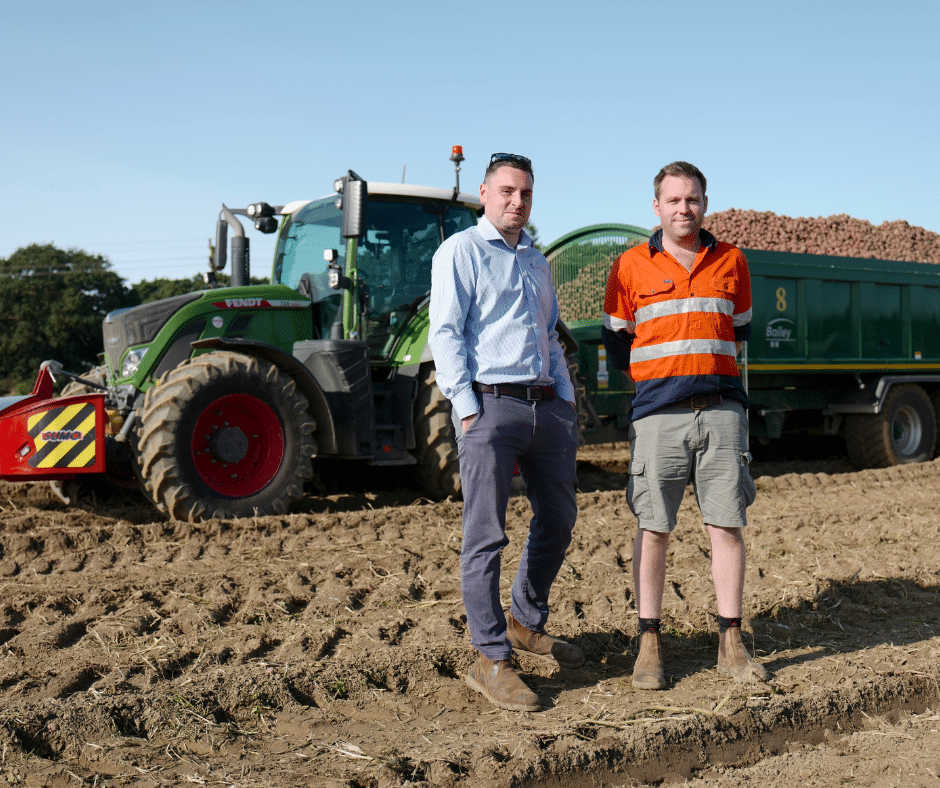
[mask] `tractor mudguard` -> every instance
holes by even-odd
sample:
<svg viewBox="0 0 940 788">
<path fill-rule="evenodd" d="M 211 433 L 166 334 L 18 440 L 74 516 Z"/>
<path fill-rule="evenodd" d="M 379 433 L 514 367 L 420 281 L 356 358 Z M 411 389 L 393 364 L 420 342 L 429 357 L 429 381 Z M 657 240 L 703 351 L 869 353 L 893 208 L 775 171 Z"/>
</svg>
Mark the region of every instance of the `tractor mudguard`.
<svg viewBox="0 0 940 788">
<path fill-rule="evenodd" d="M 0 398 L 0 478 L 12 481 L 68 480 L 78 474 L 102 473 L 105 469 L 105 428 L 106 420 L 103 391 L 62 398 L 53 398 L 53 378 L 44 367 L 40 372 L 32 393 L 28 395 Z"/>
<path fill-rule="evenodd" d="M 368 442 L 374 430 L 374 421 L 371 417 L 371 383 L 368 376 L 368 363 L 364 355 L 364 381 L 369 387 L 354 409 L 361 417 L 364 413 L 370 417 L 367 424 L 357 425 L 357 429 L 351 431 L 349 427 L 352 417 L 346 412 L 351 402 L 348 392 L 338 398 L 331 393 L 334 383 L 342 388 L 343 381 L 330 381 L 327 374 L 321 381 L 304 362 L 275 346 L 261 341 L 240 337 L 212 337 L 193 342 L 192 347 L 197 350 L 229 350 L 261 357 L 274 364 L 292 377 L 309 402 L 309 408 L 317 423 L 316 437 L 319 447 L 319 456 L 337 456 L 365 458 L 371 457 L 371 446 L 363 447 L 363 441 Z M 351 345 L 362 345 L 363 354 L 367 353 L 364 342 L 337 341 L 332 344 Z M 331 344 L 328 340 L 321 340 L 298 344 Z M 333 365 L 328 364 L 326 372 L 333 371 Z"/>
</svg>

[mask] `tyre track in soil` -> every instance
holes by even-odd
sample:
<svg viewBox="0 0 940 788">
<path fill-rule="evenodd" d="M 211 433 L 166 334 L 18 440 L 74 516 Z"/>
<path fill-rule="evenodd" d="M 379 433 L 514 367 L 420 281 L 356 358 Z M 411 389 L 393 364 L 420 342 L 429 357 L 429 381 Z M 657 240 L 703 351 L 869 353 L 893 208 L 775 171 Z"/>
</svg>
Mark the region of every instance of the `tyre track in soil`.
<svg viewBox="0 0 940 788">
<path fill-rule="evenodd" d="M 623 497 L 625 451 L 614 446 L 584 449 L 580 463 L 580 516 L 571 550 L 553 593 L 553 631 L 579 642 L 589 658 L 585 668 L 562 673 L 521 656 L 519 669 L 549 705 L 539 714 L 513 715 L 482 703 L 461 681 L 472 660 L 459 593 L 460 504 L 430 503 L 405 486 L 368 490 L 374 479 L 322 498 L 305 498 L 291 515 L 189 524 L 158 521 L 149 509 L 126 499 L 86 511 L 65 507 L 41 486 L 0 485 L 3 524 L 0 541 L 0 771 L 11 784 L 173 785 L 183 783 L 292 786 L 314 777 L 329 788 L 403 785 L 522 786 L 624 785 L 661 781 L 723 786 L 789 780 L 824 785 L 859 779 L 870 785 L 935 785 L 940 765 L 937 658 L 940 652 L 939 464 L 853 472 L 840 460 L 787 461 L 753 466 L 760 494 L 751 512 L 746 603 L 753 649 L 775 675 L 769 686 L 743 687 L 718 676 L 714 664 L 717 639 L 705 537 L 689 490 L 672 544 L 664 610 L 669 687 L 659 694 L 631 687 L 635 619 L 630 568 L 634 524 Z M 504 574 L 513 571 L 529 513 L 525 500 L 512 500 L 508 520 L 512 543 L 504 555 Z"/>
</svg>

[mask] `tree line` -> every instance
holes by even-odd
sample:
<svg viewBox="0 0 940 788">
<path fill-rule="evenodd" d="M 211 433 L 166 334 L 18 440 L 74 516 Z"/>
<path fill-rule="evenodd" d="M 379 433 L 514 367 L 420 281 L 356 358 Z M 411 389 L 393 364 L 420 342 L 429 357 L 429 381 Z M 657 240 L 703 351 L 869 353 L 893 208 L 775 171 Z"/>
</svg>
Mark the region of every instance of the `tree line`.
<svg viewBox="0 0 940 788">
<path fill-rule="evenodd" d="M 35 244 L 18 249 L 7 258 L 0 257 L 0 393 L 24 393 L 31 390 L 42 362 L 50 358 L 61 362 L 66 370 L 81 373 L 97 365 L 102 348 L 102 321 L 108 312 L 207 288 L 200 272 L 187 279 L 158 278 L 130 285 L 112 269 L 111 263 L 102 256 L 75 249 L 63 250 L 51 244 Z M 229 275 L 216 273 L 217 284 L 224 286 L 230 283 Z M 252 278 L 252 283 L 262 283 L 268 280 Z"/>
</svg>

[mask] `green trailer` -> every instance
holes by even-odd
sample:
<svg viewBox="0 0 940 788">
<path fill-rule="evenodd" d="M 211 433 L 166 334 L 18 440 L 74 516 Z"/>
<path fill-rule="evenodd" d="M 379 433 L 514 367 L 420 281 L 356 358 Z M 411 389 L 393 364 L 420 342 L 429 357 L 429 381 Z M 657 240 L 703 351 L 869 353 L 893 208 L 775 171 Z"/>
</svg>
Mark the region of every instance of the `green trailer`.
<svg viewBox="0 0 940 788">
<path fill-rule="evenodd" d="M 749 417 L 752 442 L 763 443 L 789 436 L 839 435 L 845 439 L 847 453 L 857 467 L 881 467 L 928 460 L 936 456 L 938 413 L 940 409 L 940 268 L 932 264 L 835 257 L 745 249 L 751 270 L 753 297 L 753 334 L 738 363 L 751 401 Z M 596 225 L 565 236 L 545 249 L 556 279 L 562 316 L 579 344 L 579 367 L 592 409 L 585 432 L 586 443 L 625 439 L 632 385 L 626 375 L 608 368 L 601 338 L 602 299 L 606 273 L 619 252 L 650 237 L 648 231 L 626 225 Z"/>
</svg>

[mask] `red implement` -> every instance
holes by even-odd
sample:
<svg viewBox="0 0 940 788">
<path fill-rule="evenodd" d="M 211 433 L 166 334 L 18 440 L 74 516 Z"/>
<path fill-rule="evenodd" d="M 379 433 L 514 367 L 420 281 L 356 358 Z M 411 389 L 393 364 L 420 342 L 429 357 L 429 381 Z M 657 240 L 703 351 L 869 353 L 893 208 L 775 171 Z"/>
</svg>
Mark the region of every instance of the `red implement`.
<svg viewBox="0 0 940 788">
<path fill-rule="evenodd" d="M 78 474 L 101 473 L 105 471 L 105 414 L 103 393 L 89 393 L 71 397 L 53 398 L 53 378 L 47 369 L 41 369 L 31 395 L 0 397 L 0 478 L 12 481 L 68 480 Z"/>
</svg>

